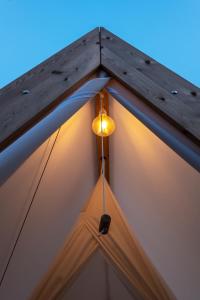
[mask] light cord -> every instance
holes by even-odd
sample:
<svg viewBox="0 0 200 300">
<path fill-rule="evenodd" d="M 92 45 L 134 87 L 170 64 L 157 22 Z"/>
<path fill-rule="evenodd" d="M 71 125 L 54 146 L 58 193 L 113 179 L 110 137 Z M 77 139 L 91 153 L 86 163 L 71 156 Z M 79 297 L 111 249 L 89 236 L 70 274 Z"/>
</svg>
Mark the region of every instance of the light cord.
<svg viewBox="0 0 200 300">
<path fill-rule="evenodd" d="M 106 213 L 106 207 L 105 190 L 105 165 L 104 148 L 104 144 L 103 129 L 102 125 L 103 119 L 102 120 L 103 106 L 103 95 L 104 94 L 100 93 L 100 104 L 101 120 L 101 152 L 101 158 L 102 164 L 101 168 L 102 180 L 102 199 L 103 213 Z"/>
</svg>

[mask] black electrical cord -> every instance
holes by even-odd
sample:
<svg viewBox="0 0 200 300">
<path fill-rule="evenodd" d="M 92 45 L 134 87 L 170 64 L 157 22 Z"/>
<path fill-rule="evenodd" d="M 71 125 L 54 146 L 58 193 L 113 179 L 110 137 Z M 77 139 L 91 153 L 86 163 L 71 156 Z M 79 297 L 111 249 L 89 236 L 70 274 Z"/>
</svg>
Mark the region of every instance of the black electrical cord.
<svg viewBox="0 0 200 300">
<path fill-rule="evenodd" d="M 46 162 L 44 168 L 40 177 L 34 193 L 30 203 L 24 219 L 19 231 L 19 232 L 16 239 L 12 250 L 7 263 L 1 279 L 0 282 L 0 288 L 2 284 L 6 274 L 8 268 L 12 258 L 18 242 L 22 232 L 32 206 L 36 195 L 42 179 L 49 161 L 50 158 L 55 145 L 60 131 L 60 127 L 55 138 L 53 145 L 49 154 Z"/>
</svg>

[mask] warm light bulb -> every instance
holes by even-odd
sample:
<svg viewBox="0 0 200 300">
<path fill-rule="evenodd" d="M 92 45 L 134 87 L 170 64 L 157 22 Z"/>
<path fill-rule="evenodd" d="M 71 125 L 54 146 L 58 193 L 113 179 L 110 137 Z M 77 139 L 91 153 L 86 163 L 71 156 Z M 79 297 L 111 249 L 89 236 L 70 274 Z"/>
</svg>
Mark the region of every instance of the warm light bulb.
<svg viewBox="0 0 200 300">
<path fill-rule="evenodd" d="M 112 118 L 108 116 L 106 112 L 104 110 L 101 114 L 100 112 L 99 115 L 93 120 L 92 125 L 92 129 L 93 131 L 96 135 L 106 137 L 110 135 L 114 132 L 115 128 L 115 124 Z"/>
</svg>

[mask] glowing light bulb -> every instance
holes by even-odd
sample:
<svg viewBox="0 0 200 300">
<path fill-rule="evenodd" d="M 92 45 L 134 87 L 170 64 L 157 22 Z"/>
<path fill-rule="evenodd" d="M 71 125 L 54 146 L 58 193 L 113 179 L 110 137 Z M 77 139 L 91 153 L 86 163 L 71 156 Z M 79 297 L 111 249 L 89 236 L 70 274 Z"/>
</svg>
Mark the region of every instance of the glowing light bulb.
<svg viewBox="0 0 200 300">
<path fill-rule="evenodd" d="M 98 116 L 93 120 L 92 125 L 92 129 L 93 131 L 96 135 L 105 137 L 109 136 L 114 132 L 115 128 L 115 124 L 112 118 L 107 115 L 106 111 L 101 112 L 103 113 L 100 112 Z"/>
</svg>

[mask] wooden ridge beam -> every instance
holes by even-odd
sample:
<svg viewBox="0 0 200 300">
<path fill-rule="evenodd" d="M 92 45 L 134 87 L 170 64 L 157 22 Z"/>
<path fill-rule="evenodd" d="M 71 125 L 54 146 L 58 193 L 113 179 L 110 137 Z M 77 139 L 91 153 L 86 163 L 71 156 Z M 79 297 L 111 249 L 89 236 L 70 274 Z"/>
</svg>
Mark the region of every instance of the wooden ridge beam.
<svg viewBox="0 0 200 300">
<path fill-rule="evenodd" d="M 200 89 L 168 69 L 151 58 L 119 38 L 104 28 L 101 28 L 101 64 L 103 68 L 136 94 L 144 101 L 151 106 L 180 130 L 194 141 L 199 144 L 200 136 Z"/>
<path fill-rule="evenodd" d="M 179 130 L 197 144 L 200 145 L 200 89 L 168 69 L 151 58 L 103 28 L 96 28 L 90 32 L 28 72 L 2 89 L 0 91 L 0 151 L 2 150 L 40 120 L 53 108 L 85 81 L 100 68 L 105 70 L 122 83 L 138 96 Z"/>
<path fill-rule="evenodd" d="M 100 64 L 100 51 L 99 28 L 96 28 L 51 57 L 11 83 L 0 90 L 0 150 L 4 149 L 11 142 L 22 134 L 32 126 L 61 101 L 82 83 L 87 80 L 90 75 L 96 71 Z"/>
</svg>

